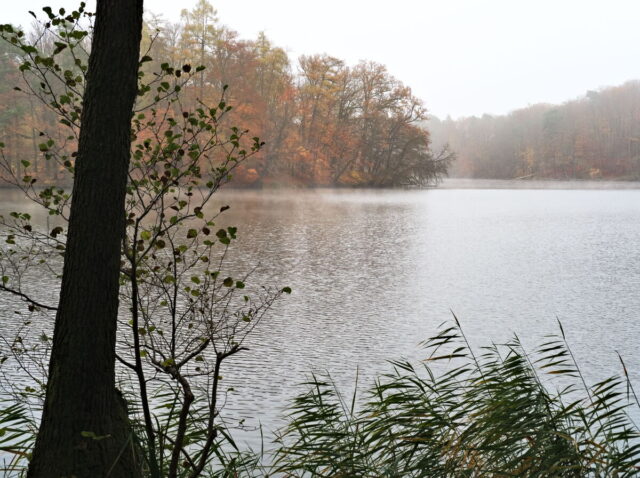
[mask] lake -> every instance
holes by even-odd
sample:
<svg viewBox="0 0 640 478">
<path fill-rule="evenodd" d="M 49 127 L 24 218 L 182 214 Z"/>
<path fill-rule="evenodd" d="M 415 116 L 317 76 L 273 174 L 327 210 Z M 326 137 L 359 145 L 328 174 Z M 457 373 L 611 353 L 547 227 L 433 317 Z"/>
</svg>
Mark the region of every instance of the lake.
<svg viewBox="0 0 640 478">
<path fill-rule="evenodd" d="M 329 371 L 337 384 L 349 392 L 358 369 L 362 383 L 389 369 L 386 360 L 404 357 L 419 361 L 427 356 L 418 343 L 433 334 L 441 323 L 457 315 L 473 345 L 504 341 L 516 332 L 527 346 L 535 345 L 544 335 L 558 332 L 557 319 L 562 320 L 569 342 L 589 382 L 621 371 L 615 350 L 624 357 L 635 381 L 639 384 L 640 280 L 640 192 L 638 183 L 622 183 L 626 189 L 594 189 L 594 183 L 553 183 L 554 189 L 542 189 L 543 184 L 504 183 L 449 181 L 442 188 L 423 190 L 385 190 L 221 191 L 213 206 L 230 205 L 225 221 L 238 227 L 238 239 L 229 256 L 234 268 L 245 271 L 260 263 L 251 283 L 291 286 L 294 293 L 281 299 L 250 341 L 250 349 L 227 364 L 223 381 L 237 390 L 229 396 L 226 411 L 231 418 L 245 417 L 251 425 L 259 421 L 268 429 L 279 426 L 282 410 L 310 371 Z M 20 198 L 3 190 L 0 208 L 6 211 L 21 204 Z M 256 446 L 256 431 L 239 436 Z M 14 319 L 4 316 L 3 327 Z"/>
</svg>

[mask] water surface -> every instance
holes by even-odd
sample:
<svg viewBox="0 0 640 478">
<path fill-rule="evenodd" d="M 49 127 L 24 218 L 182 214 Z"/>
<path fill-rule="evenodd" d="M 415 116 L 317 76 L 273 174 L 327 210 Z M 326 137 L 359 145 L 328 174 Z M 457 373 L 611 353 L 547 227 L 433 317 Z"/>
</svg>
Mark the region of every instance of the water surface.
<svg viewBox="0 0 640 478">
<path fill-rule="evenodd" d="M 363 381 L 388 368 L 386 360 L 404 357 L 418 360 L 427 356 L 418 343 L 434 333 L 440 323 L 451 319 L 452 310 L 460 319 L 472 343 L 480 345 L 503 341 L 516 332 L 528 346 L 536 343 L 544 335 L 557 332 L 557 320 L 561 319 L 575 354 L 589 380 L 596 380 L 620 371 L 615 350 L 624 356 L 638 383 L 640 315 L 640 190 L 530 189 L 443 189 L 415 191 L 357 190 L 261 191 L 223 191 L 212 206 L 230 205 L 225 221 L 238 227 L 239 238 L 229 257 L 237 270 L 247 270 L 261 263 L 251 282 L 293 287 L 293 293 L 279 302 L 250 342 L 251 349 L 228 364 L 223 380 L 236 389 L 226 408 L 231 417 L 247 417 L 252 424 L 259 419 L 268 429 L 278 426 L 281 410 L 310 371 L 329 370 L 338 384 L 348 390 L 358 368 Z M 5 210 L 21 202 L 3 192 Z M 255 446 L 257 434 L 245 435 Z M 12 322 L 5 315 L 3 325 Z"/>
</svg>

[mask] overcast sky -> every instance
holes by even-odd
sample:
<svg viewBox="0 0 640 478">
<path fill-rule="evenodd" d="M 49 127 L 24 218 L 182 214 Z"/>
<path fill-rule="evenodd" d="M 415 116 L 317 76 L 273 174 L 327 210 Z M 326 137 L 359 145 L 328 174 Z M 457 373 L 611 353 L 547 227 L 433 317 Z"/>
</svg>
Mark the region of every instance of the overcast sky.
<svg viewBox="0 0 640 478">
<path fill-rule="evenodd" d="M 283 46 L 294 59 L 301 54 L 326 53 L 354 64 L 363 59 L 384 63 L 393 75 L 412 88 L 415 95 L 423 99 L 431 113 L 441 117 L 498 114 L 539 102 L 559 103 L 585 94 L 587 90 L 640 78 L 640 0 L 321 0 L 211 0 L 222 23 L 237 31 L 245 38 L 253 38 L 263 29 L 277 46 Z M 66 0 L 2 0 L 0 23 L 29 24 L 28 10 L 40 11 L 43 5 L 74 7 L 78 2 Z M 146 9 L 163 15 L 165 19 L 178 20 L 180 9 L 193 7 L 195 0 L 145 0 Z M 93 7 L 95 0 L 86 3 Z"/>
</svg>

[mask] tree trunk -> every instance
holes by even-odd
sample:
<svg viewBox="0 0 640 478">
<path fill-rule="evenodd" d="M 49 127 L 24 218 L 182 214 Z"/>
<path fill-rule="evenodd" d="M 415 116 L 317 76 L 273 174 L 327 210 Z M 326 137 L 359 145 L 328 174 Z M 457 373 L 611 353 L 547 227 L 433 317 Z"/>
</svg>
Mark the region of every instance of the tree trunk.
<svg viewBox="0 0 640 478">
<path fill-rule="evenodd" d="M 129 164 L 132 110 L 137 90 L 137 75 L 143 11 L 142 0 L 98 0 L 94 33 L 85 92 L 61 291 L 55 326 L 44 411 L 28 475 L 33 478 L 59 478 L 138 477 L 140 473 L 124 401 L 115 387 L 115 353 L 121 244 L 125 226 L 124 204 Z"/>
</svg>

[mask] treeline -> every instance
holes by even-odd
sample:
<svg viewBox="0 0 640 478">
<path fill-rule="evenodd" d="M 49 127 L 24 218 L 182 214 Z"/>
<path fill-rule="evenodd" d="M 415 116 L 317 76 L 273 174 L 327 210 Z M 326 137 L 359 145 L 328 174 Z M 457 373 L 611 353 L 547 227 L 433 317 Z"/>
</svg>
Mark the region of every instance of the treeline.
<svg viewBox="0 0 640 478">
<path fill-rule="evenodd" d="M 558 105 L 540 104 L 517 110 L 505 116 L 470 117 L 457 120 L 433 118 L 427 123 L 435 145 L 448 143 L 458 158 L 452 169 L 452 176 L 506 179 L 524 177 L 547 179 L 640 179 L 640 81 L 631 81 L 622 85 L 588 92 L 585 97 Z"/>
<path fill-rule="evenodd" d="M 226 114 L 226 124 L 245 128 L 266 143 L 262 151 L 235 171 L 234 182 L 238 185 L 251 185 L 376 186 L 429 185 L 446 173 L 452 157 L 446 150 L 436 154 L 431 151 L 429 134 L 421 125 L 427 116 L 423 102 L 412 95 L 410 88 L 391 76 L 383 65 L 365 61 L 351 68 L 339 59 L 326 55 L 302 56 L 295 65 L 282 48 L 274 46 L 263 33 L 254 40 L 240 39 L 238 34 L 218 21 L 215 10 L 207 0 L 200 0 L 192 11 L 183 11 L 179 22 L 173 23 L 149 14 L 146 22 L 143 49 L 148 57 L 143 65 L 146 80 L 168 65 L 180 69 L 184 65 L 205 67 L 201 74 L 182 86 L 181 103 L 171 108 L 195 109 L 201 105 L 218 105 L 224 91 L 224 103 L 234 108 Z M 0 51 L 0 100 L 5 104 L 0 114 L 1 139 L 5 144 L 5 154 L 11 157 L 18 170 L 23 161 L 28 161 L 45 182 L 61 181 L 64 173 L 45 163 L 40 154 L 40 131 L 55 129 L 58 119 L 54 113 L 12 90 L 22 80 L 16 71 L 22 59 L 7 44 Z M 143 104 L 146 96 L 157 94 L 154 88 L 140 97 Z M 35 36 L 43 34 L 35 24 L 31 34 Z M 54 37 L 50 42 L 50 50 L 55 51 L 56 43 Z M 65 138 L 55 138 L 58 145 Z"/>
</svg>

